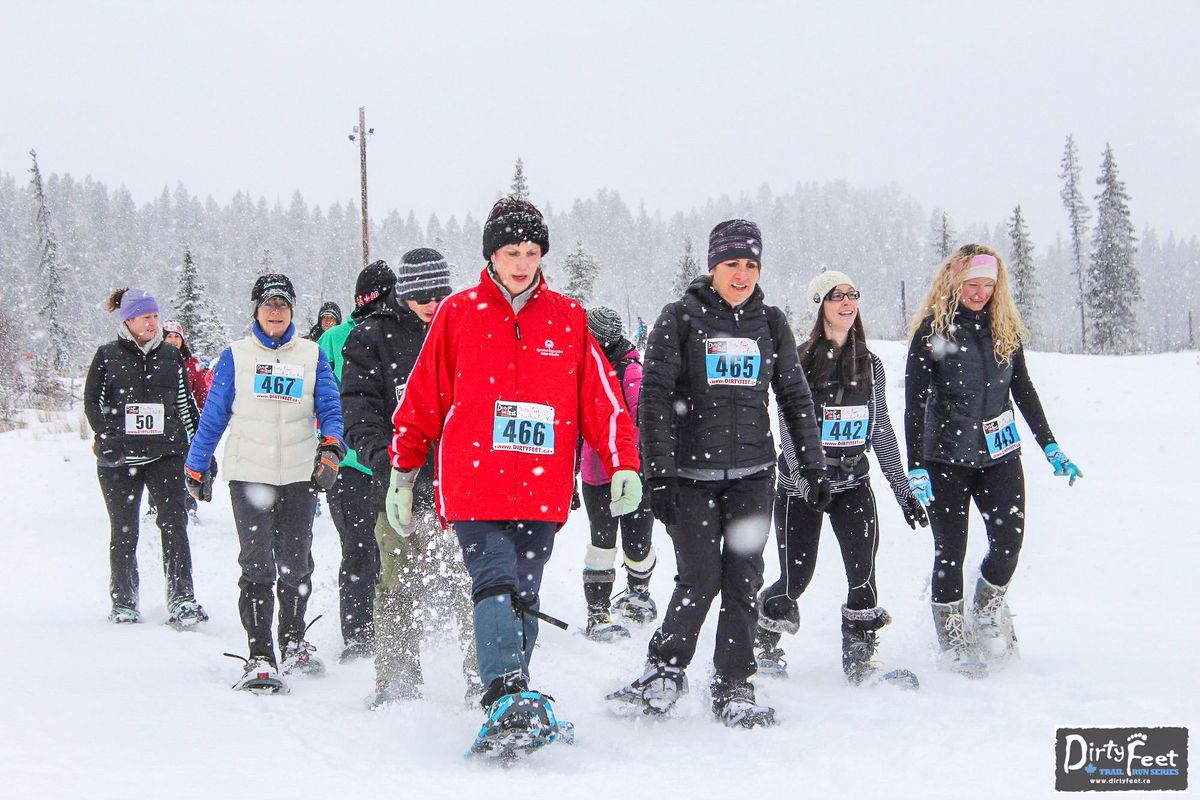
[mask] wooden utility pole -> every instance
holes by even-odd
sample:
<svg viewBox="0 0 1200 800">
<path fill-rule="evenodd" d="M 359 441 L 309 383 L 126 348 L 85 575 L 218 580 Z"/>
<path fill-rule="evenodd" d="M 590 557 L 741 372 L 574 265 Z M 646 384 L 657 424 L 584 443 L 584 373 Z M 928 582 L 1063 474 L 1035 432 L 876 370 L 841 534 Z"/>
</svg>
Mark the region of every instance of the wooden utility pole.
<svg viewBox="0 0 1200 800">
<path fill-rule="evenodd" d="M 369 229 L 367 179 L 367 136 L 373 134 L 373 128 L 367 128 L 365 124 L 365 107 L 359 107 L 359 124 L 353 128 L 353 133 L 349 135 L 349 141 L 359 141 L 360 157 L 361 201 L 362 223 L 362 241 L 363 263 L 364 267 L 369 264 Z"/>
<path fill-rule="evenodd" d="M 900 327 L 902 339 L 906 330 L 908 318 L 906 304 L 906 290 L 905 281 L 902 280 L 900 289 L 901 305 L 901 323 Z"/>
</svg>

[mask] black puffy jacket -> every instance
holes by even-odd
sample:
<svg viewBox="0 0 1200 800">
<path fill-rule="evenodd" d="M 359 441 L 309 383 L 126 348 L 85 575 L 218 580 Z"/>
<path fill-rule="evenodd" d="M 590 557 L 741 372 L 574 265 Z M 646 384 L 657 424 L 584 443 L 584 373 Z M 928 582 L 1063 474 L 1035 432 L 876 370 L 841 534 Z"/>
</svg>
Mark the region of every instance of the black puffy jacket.
<svg viewBox="0 0 1200 800">
<path fill-rule="evenodd" d="M 131 340 L 120 338 L 99 347 L 89 368 L 84 387 L 84 408 L 89 424 L 95 435 L 95 452 L 101 466 L 113 467 L 131 463 L 141 463 L 166 456 L 186 454 L 190 436 L 194 434 L 198 418 L 197 407 L 189 389 L 183 357 L 176 347 L 160 343 L 146 354 Z M 163 433 L 150 435 L 126 433 L 126 406 L 148 403 L 162 404 L 165 417 Z"/>
<path fill-rule="evenodd" d="M 961 307 L 955 312 L 953 337 L 948 341 L 932 335 L 932 317 L 924 321 L 910 344 L 906 369 L 906 395 L 905 426 L 910 470 L 932 461 L 982 469 L 1020 456 L 1020 447 L 993 458 L 985 438 L 984 423 L 1012 410 L 1013 397 L 1041 447 L 1055 441 L 1028 373 L 1023 348 L 1019 347 L 1007 363 L 997 361 L 988 308 L 977 312 Z"/>
<path fill-rule="evenodd" d="M 341 397 L 347 443 L 357 452 L 360 463 L 372 469 L 379 509 L 390 477 L 387 452 L 393 433 L 391 419 L 400 395 L 424 343 L 427 327 L 416 314 L 389 295 L 351 313 L 357 323 L 350 333 L 342 349 L 343 362 Z M 432 486 L 433 468 L 433 449 L 418 480 L 426 486 Z"/>
<path fill-rule="evenodd" d="M 809 387 L 800 364 L 794 339 L 782 311 L 763 302 L 763 290 L 757 287 L 749 299 L 736 309 L 718 295 L 708 275 L 695 279 L 680 300 L 665 306 L 651 332 L 645 359 L 639 413 L 643 467 L 647 478 L 674 476 L 682 469 L 687 472 L 745 470 L 775 463 L 776 452 L 770 425 L 768 386 L 772 389 L 794 440 L 800 444 L 798 455 L 804 466 L 824 469 L 824 460 Z"/>
</svg>

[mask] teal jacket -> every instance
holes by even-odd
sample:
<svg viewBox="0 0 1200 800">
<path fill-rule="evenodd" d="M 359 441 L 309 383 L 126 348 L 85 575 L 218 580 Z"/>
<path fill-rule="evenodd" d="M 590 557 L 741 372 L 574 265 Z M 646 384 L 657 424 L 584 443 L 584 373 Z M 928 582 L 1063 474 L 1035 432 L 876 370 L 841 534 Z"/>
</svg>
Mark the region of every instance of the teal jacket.
<svg viewBox="0 0 1200 800">
<path fill-rule="evenodd" d="M 318 346 L 326 356 L 331 366 L 339 388 L 341 388 L 343 364 L 342 349 L 352 329 L 356 323 L 352 317 L 343 322 L 329 329 L 317 341 Z M 346 454 L 341 463 L 341 467 L 351 467 L 367 475 L 372 475 L 371 469 L 359 462 L 355 451 L 347 448 Z"/>
</svg>

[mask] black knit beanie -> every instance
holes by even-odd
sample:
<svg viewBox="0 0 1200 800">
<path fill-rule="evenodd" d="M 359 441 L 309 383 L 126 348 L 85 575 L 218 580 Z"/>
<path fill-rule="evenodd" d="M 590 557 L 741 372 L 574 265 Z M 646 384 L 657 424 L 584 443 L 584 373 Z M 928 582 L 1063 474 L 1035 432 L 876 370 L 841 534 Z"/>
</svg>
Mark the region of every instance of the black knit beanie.
<svg viewBox="0 0 1200 800">
<path fill-rule="evenodd" d="M 760 228 L 754 223 L 740 218 L 723 222 L 714 227 L 710 234 L 708 256 L 708 269 L 711 270 L 722 262 L 735 259 L 749 259 L 762 263 L 762 238 Z"/>
<path fill-rule="evenodd" d="M 541 212 L 530 202 L 507 196 L 497 201 L 489 214 L 483 230 L 483 256 L 490 262 L 492 256 L 499 248 L 528 241 L 539 244 L 543 258 L 549 251 L 549 233 Z"/>
<path fill-rule="evenodd" d="M 390 294 L 396 285 L 396 276 L 385 260 L 378 260 L 363 268 L 357 279 L 355 290 L 355 308 L 361 308 L 373 302 L 380 297 Z"/>
</svg>

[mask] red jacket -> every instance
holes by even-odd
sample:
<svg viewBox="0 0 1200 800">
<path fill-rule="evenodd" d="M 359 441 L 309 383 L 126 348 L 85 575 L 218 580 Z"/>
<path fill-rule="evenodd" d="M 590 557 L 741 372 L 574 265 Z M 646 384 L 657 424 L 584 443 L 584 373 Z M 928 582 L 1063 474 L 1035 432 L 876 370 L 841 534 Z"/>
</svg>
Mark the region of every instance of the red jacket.
<svg viewBox="0 0 1200 800">
<path fill-rule="evenodd" d="M 189 385 L 198 409 L 202 411 L 206 401 L 212 378 L 209 370 L 204 368 L 199 358 L 193 356 L 185 360 L 185 366 Z"/>
<path fill-rule="evenodd" d="M 588 330 L 584 309 L 576 302 L 549 289 L 543 275 L 519 315 L 485 269 L 477 286 L 451 295 L 437 311 L 393 418 L 394 432 L 389 451 L 393 468 L 407 471 L 422 466 L 431 443 L 437 439 L 438 510 L 443 520 L 524 520 L 566 522 L 571 502 L 576 443 L 580 435 L 595 449 L 609 470 L 640 469 L 632 422 L 605 357 Z"/>
</svg>

